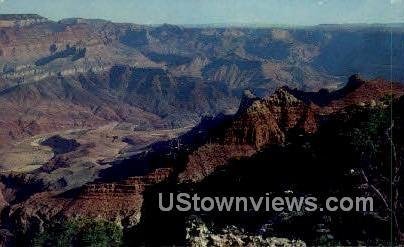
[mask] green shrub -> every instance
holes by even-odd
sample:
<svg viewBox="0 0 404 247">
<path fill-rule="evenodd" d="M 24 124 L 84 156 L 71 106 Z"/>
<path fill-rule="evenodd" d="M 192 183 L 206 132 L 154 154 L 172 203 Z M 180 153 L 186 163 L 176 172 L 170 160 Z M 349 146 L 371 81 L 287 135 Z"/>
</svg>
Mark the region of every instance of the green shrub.
<svg viewBox="0 0 404 247">
<path fill-rule="evenodd" d="M 48 225 L 43 232 L 33 239 L 33 246 L 53 246 L 57 247 L 74 246 L 98 247 L 121 246 L 123 237 L 123 229 L 119 226 L 113 223 L 104 220 L 84 219 L 75 219 L 71 220 L 54 222 Z"/>
</svg>

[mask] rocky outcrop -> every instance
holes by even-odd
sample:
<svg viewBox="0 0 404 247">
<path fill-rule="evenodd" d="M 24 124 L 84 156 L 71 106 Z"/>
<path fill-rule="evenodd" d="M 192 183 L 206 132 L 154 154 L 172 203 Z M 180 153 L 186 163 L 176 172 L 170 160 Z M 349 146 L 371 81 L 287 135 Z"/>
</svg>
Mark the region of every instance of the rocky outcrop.
<svg viewBox="0 0 404 247">
<path fill-rule="evenodd" d="M 214 247 L 229 246 L 241 247 L 248 246 L 272 246 L 295 247 L 305 247 L 306 245 L 303 241 L 297 240 L 291 240 L 283 238 L 270 237 L 266 238 L 259 235 L 254 235 L 246 233 L 234 226 L 230 226 L 220 231 L 212 232 L 198 217 L 193 217 L 187 221 L 186 235 L 186 239 L 188 240 L 190 246 L 195 247 L 201 247 L 216 246 Z"/>
<path fill-rule="evenodd" d="M 316 131 L 316 126 L 315 111 L 313 106 L 307 105 L 293 96 L 284 89 L 280 89 L 267 99 L 261 100 L 257 100 L 244 110 L 238 113 L 235 120 L 230 128 L 226 131 L 225 142 L 245 144 L 249 144 L 259 149 L 264 145 L 273 144 L 278 144 L 282 143 L 288 130 L 294 128 L 300 128 L 310 133 Z"/>
<path fill-rule="evenodd" d="M 147 175 L 142 177 L 130 177 L 125 180 L 112 183 L 93 183 L 85 185 L 77 191 L 73 191 L 60 194 L 56 192 L 44 192 L 35 194 L 25 201 L 21 203 L 11 206 L 8 212 L 9 221 L 22 230 L 29 231 L 27 230 L 36 231 L 41 229 L 43 224 L 50 221 L 57 217 L 100 218 L 114 222 L 127 227 L 135 226 L 140 221 L 143 199 L 143 193 L 147 187 L 164 181 L 171 175 L 172 169 L 158 169 Z"/>
<path fill-rule="evenodd" d="M 202 146 L 188 156 L 188 161 L 183 172 L 179 175 L 179 181 L 184 182 L 196 182 L 201 180 L 213 172 L 219 167 L 223 166 L 230 160 L 244 157 L 248 157 L 254 154 L 266 145 L 274 145 L 284 143 L 289 130 L 294 129 L 300 129 L 307 133 L 312 133 L 316 131 L 317 127 L 316 111 L 314 106 L 306 104 L 292 95 L 286 89 L 281 88 L 268 98 L 262 99 L 257 98 L 249 92 L 245 92 L 238 112 L 233 118 L 230 125 L 219 131 L 222 134 L 215 138 L 211 138 L 213 141 Z"/>
<path fill-rule="evenodd" d="M 84 200 L 98 198 L 106 197 L 123 196 L 121 197 L 129 196 L 135 194 L 142 194 L 146 187 L 155 184 L 162 182 L 168 178 L 172 174 L 172 169 L 166 168 L 160 168 L 155 170 L 151 173 L 145 176 L 134 177 L 130 177 L 125 180 L 114 183 L 93 183 L 85 185 L 80 193 L 79 198 Z"/>
</svg>

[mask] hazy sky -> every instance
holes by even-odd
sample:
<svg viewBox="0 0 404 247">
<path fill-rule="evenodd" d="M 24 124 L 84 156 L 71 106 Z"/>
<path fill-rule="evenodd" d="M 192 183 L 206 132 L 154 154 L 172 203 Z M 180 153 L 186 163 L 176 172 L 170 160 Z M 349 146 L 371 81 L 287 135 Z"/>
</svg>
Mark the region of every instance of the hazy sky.
<svg viewBox="0 0 404 247">
<path fill-rule="evenodd" d="M 130 22 L 142 24 L 159 24 L 163 23 L 182 24 L 216 24 L 229 23 L 278 24 L 307 25 L 325 23 L 369 23 L 404 22 L 404 0 L 0 0 L 0 13 L 36 13 L 55 20 L 70 17 L 99 18 L 122 22 Z"/>
</svg>

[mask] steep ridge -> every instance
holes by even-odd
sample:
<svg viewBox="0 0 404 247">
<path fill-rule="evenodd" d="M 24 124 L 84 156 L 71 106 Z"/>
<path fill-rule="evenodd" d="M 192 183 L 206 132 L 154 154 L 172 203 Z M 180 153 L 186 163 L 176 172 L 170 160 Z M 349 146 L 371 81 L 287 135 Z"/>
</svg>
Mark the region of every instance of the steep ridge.
<svg viewBox="0 0 404 247">
<path fill-rule="evenodd" d="M 271 97 L 256 100 L 248 94 L 244 96 L 240 110 L 234 117 L 231 123 L 221 130 L 215 131 L 224 134 L 218 138 L 219 142 L 214 142 L 203 145 L 194 153 L 190 155 L 189 160 L 184 172 L 179 177 L 181 181 L 198 181 L 215 170 L 215 166 L 226 164 L 225 160 L 245 156 L 250 156 L 263 147 L 269 145 L 284 143 L 289 130 L 300 131 L 307 134 L 315 133 L 318 127 L 319 121 L 325 116 L 340 111 L 349 105 L 374 105 L 378 104 L 392 95 L 396 98 L 404 96 L 404 87 L 396 83 L 391 84 L 383 80 L 364 81 L 356 75 L 351 77 L 347 85 L 340 90 L 329 93 L 322 90 L 317 93 L 307 93 L 285 88 L 278 89 Z M 215 140 L 214 136 L 209 140 Z M 232 148 L 235 152 L 231 152 Z"/>
<path fill-rule="evenodd" d="M 367 104 L 372 102 L 370 101 L 375 101 L 381 97 L 389 97 L 392 95 L 399 97 L 403 95 L 402 86 L 398 83 L 389 83 L 382 79 L 377 79 L 369 81 L 366 81 L 360 78 L 359 75 L 354 75 L 350 77 L 348 82 L 345 87 L 335 91 L 330 92 L 327 90 L 321 90 L 319 93 L 303 92 L 296 90 L 289 90 L 290 93 L 307 103 L 312 102 L 317 105 L 323 107 L 323 110 L 330 112 L 341 109 L 348 105 L 359 104 Z"/>
<path fill-rule="evenodd" d="M 229 160 L 242 157 L 248 157 L 260 150 L 263 146 L 268 145 L 282 144 L 288 131 L 294 128 L 301 128 L 305 131 L 309 132 L 314 132 L 316 128 L 316 122 L 314 110 L 300 101 L 283 89 L 279 89 L 271 96 L 265 99 L 256 100 L 251 102 L 247 99 L 242 100 L 241 110 L 235 115 L 230 125 L 220 131 L 224 136 L 218 136 L 218 141 L 203 145 L 188 157 L 188 162 L 184 171 L 179 175 L 179 182 L 196 182 L 201 180 L 207 176 L 220 166 L 225 165 Z M 242 104 L 251 104 L 247 106 Z M 245 98 L 250 96 L 246 95 Z"/>
</svg>

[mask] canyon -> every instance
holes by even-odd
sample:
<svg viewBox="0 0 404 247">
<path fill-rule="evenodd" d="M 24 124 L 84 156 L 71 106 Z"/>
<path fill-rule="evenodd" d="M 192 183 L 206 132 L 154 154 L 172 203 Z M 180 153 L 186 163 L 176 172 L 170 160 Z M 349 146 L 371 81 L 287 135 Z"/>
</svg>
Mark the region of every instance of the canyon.
<svg viewBox="0 0 404 247">
<path fill-rule="evenodd" d="M 30 24 L 2 27 L 0 35 L 0 96 L 2 118 L 0 124 L 0 145 L 10 141 L 56 130 L 100 126 L 113 121 L 134 123 L 144 128 L 176 127 L 197 123 L 201 116 L 223 113 L 234 113 L 237 109 L 243 90 L 248 89 L 263 97 L 282 85 L 306 91 L 316 91 L 323 88 L 334 90 L 342 87 L 350 75 L 357 73 L 368 79 L 377 77 L 390 78 L 390 69 L 392 69 L 392 81 L 402 81 L 402 55 L 403 29 L 399 26 L 371 25 L 321 25 L 312 27 L 258 28 L 241 28 L 236 27 L 216 28 L 181 27 L 172 25 L 150 26 L 111 22 L 102 20 L 67 19 L 56 22 L 39 16 L 23 15 L 2 15 L 0 20 L 24 21 Z M 388 67 L 391 51 L 395 54 L 392 68 Z M 390 47 L 390 31 L 393 31 L 393 48 Z"/>
<path fill-rule="evenodd" d="M 403 156 L 404 25 L 321 25 L 309 27 L 185 27 L 166 24 L 151 26 L 76 18 L 53 21 L 37 15 L 0 15 L 0 206 L 1 210 L 0 243 L 6 246 L 29 246 L 43 237 L 57 221 L 66 226 L 69 220 L 94 219 L 110 222 L 122 230 L 126 245 L 180 245 L 207 246 L 212 242 L 218 245 L 229 243 L 244 246 L 253 244 L 316 245 L 320 243 L 377 245 L 389 243 L 388 234 L 382 229 L 395 221 L 394 240 L 403 241 L 403 184 L 400 179 Z M 298 195 L 327 194 L 372 195 L 377 197 L 376 212 L 369 214 L 329 215 L 325 213 L 300 215 L 305 221 L 295 215 L 276 214 L 257 217 L 204 215 L 167 215 L 157 209 L 157 193 L 179 191 L 230 193 L 234 191 L 284 193 L 290 191 Z M 394 146 L 394 160 L 389 160 L 386 150 L 391 142 Z M 388 163 L 395 167 L 394 178 L 387 174 Z M 394 198 L 394 208 L 389 208 L 386 198 Z M 355 224 L 364 218 L 370 227 Z M 386 189 L 392 182 L 394 191 Z M 353 224 L 345 229 L 340 225 Z"/>
</svg>

